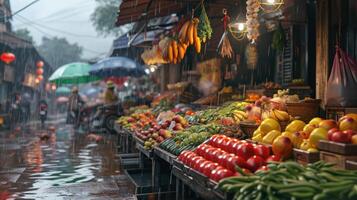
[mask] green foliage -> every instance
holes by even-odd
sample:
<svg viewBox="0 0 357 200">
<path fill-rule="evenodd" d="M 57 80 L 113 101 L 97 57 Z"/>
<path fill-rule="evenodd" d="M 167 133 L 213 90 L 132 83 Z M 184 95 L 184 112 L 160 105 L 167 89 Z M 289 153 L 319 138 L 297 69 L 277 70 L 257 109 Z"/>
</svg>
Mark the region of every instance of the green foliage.
<svg viewBox="0 0 357 200">
<path fill-rule="evenodd" d="M 55 68 L 57 68 L 63 65 L 73 62 L 77 62 L 81 60 L 82 50 L 83 52 L 82 47 L 80 47 L 77 43 L 71 44 L 68 42 L 66 38 L 60 38 L 56 37 L 52 38 L 43 37 L 41 45 L 37 48 L 40 53 L 50 65 L 54 67 Z"/>
<path fill-rule="evenodd" d="M 117 17 L 118 12 L 120 3 L 123 1 L 121 0 L 96 0 L 97 4 L 98 4 L 96 8 L 92 14 L 91 17 L 92 24 L 95 26 L 96 31 L 100 34 L 106 36 L 113 35 L 118 36 L 122 31 L 121 29 L 116 27 L 115 24 Z"/>
<path fill-rule="evenodd" d="M 29 30 L 25 28 L 23 29 L 19 29 L 14 32 L 15 35 L 20 38 L 28 41 L 32 43 L 33 45 L 34 43 L 34 41 L 32 36 L 31 35 Z"/>
<path fill-rule="evenodd" d="M 276 50 L 278 53 L 282 53 L 283 49 L 284 49 L 285 41 L 285 36 L 284 31 L 281 25 L 279 25 L 278 29 L 274 31 L 273 35 L 272 44 L 272 48 Z"/>
</svg>

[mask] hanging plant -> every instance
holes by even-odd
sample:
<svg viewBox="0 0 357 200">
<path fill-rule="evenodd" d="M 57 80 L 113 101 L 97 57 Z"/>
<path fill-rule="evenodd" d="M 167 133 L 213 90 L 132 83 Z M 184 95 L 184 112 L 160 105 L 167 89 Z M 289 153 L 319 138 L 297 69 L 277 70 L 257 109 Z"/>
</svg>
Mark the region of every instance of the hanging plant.
<svg viewBox="0 0 357 200">
<path fill-rule="evenodd" d="M 228 33 L 227 31 L 223 33 L 221 40 L 219 44 L 219 48 L 220 48 L 219 52 L 222 57 L 225 58 L 225 57 L 228 58 L 232 58 L 233 56 L 233 50 L 230 42 L 228 37 Z"/>
<path fill-rule="evenodd" d="M 202 1 L 201 8 L 201 12 L 199 18 L 198 31 L 198 35 L 200 39 L 201 39 L 203 43 L 205 43 L 207 39 L 211 39 L 211 37 L 213 32 L 210 21 L 209 20 L 208 16 L 205 9 L 203 2 Z"/>
<path fill-rule="evenodd" d="M 283 28 L 280 23 L 279 26 L 274 32 L 273 35 L 272 44 L 272 48 L 276 50 L 279 54 L 280 53 L 283 51 L 285 44 L 285 36 Z"/>
</svg>

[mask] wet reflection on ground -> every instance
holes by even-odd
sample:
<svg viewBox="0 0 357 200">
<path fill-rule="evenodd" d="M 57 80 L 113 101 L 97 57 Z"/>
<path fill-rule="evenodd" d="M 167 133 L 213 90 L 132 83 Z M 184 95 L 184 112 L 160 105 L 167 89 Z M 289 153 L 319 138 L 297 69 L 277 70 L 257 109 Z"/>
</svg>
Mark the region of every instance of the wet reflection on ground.
<svg viewBox="0 0 357 200">
<path fill-rule="evenodd" d="M 115 146 L 117 139 L 115 135 L 103 135 L 103 139 L 98 142 L 92 140 L 82 133 L 75 133 L 70 126 L 60 125 L 55 133 L 28 128 L 23 128 L 23 132 L 15 133 L 0 132 L 0 199 L 7 199 L 73 199 L 93 195 L 105 196 L 110 198 L 129 197 L 128 188 L 125 177 L 121 175 L 121 171 L 115 156 L 116 151 Z"/>
</svg>

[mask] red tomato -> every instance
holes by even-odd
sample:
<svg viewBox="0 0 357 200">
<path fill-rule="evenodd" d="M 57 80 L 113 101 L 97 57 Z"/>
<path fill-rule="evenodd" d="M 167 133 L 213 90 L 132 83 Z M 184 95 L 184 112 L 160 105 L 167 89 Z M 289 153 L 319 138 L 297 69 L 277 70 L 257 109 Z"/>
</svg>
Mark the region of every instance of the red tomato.
<svg viewBox="0 0 357 200">
<path fill-rule="evenodd" d="M 220 140 L 222 137 L 222 135 L 216 135 L 218 134 L 214 135 L 213 135 L 210 140 L 210 145 L 216 147 L 217 147 L 216 144 L 217 146 L 218 140 Z"/>
<path fill-rule="evenodd" d="M 227 152 L 225 152 L 220 149 L 217 149 L 212 152 L 211 153 L 210 158 L 212 159 L 207 159 L 215 162 L 217 162 L 219 161 L 219 156 L 220 156 L 225 153 Z"/>
<path fill-rule="evenodd" d="M 219 165 L 216 163 L 210 162 L 212 163 L 208 163 L 206 166 L 205 165 L 203 170 L 205 171 L 203 173 L 207 176 L 209 177 L 212 171 L 212 170 L 216 169 Z"/>
<path fill-rule="evenodd" d="M 188 152 L 189 153 L 185 154 L 185 157 L 184 157 L 182 162 L 187 165 L 189 160 L 193 157 L 197 155 L 193 152 Z"/>
<path fill-rule="evenodd" d="M 237 145 L 236 151 L 236 155 L 237 155 L 247 160 L 249 158 L 254 155 L 254 146 L 250 143 L 242 143 L 239 145 Z"/>
<path fill-rule="evenodd" d="M 187 165 L 191 167 L 192 168 L 193 168 L 193 164 L 194 166 L 196 160 L 203 158 L 204 157 L 199 156 L 195 155 L 197 156 L 191 157 L 191 159 L 189 159 Z"/>
<path fill-rule="evenodd" d="M 261 157 L 265 159 L 269 157 L 270 155 L 270 150 L 267 146 L 261 145 L 256 145 L 254 148 L 254 154 Z"/>
<path fill-rule="evenodd" d="M 265 165 L 262 166 L 255 171 L 267 171 L 270 169 Z"/>
<path fill-rule="evenodd" d="M 197 170 L 198 172 L 201 163 L 202 163 L 207 160 L 202 157 L 196 160 L 195 161 L 193 165 L 193 168 Z"/>
<path fill-rule="evenodd" d="M 225 137 L 220 145 L 221 145 L 220 148 L 228 152 L 228 148 L 231 142 L 231 139 L 229 137 Z"/>
<path fill-rule="evenodd" d="M 219 168 L 220 167 L 216 168 L 216 169 L 212 171 L 211 175 L 212 175 L 211 179 L 218 182 L 219 181 L 224 178 L 229 177 L 234 175 L 234 173 L 233 172 L 229 170 L 224 168 Z"/>
<path fill-rule="evenodd" d="M 213 163 L 213 162 L 206 160 L 201 163 L 200 164 L 198 170 L 199 172 L 204 173 L 204 170 L 207 165 Z"/>
<path fill-rule="evenodd" d="M 218 157 L 218 161 L 217 163 L 222 166 L 226 167 L 228 162 L 228 159 L 233 156 L 229 154 L 225 152 L 226 153 L 224 153 Z"/>
<path fill-rule="evenodd" d="M 232 171 L 236 171 L 236 166 L 239 166 L 241 168 L 245 168 L 246 166 L 246 161 L 242 158 L 238 156 L 231 156 L 233 157 L 229 157 L 227 161 L 227 165 L 225 167 L 230 170 Z"/>
<path fill-rule="evenodd" d="M 280 162 L 281 160 L 280 156 L 274 155 L 269 156 L 266 160 L 266 162 Z"/>
<path fill-rule="evenodd" d="M 249 170 L 254 172 L 259 168 L 265 164 L 265 162 L 263 158 L 259 156 L 253 155 L 255 156 L 253 156 L 247 160 L 247 167 Z"/>
<path fill-rule="evenodd" d="M 212 147 L 208 147 L 204 150 L 203 157 L 206 158 L 208 160 L 210 160 L 211 155 L 213 151 L 217 149 L 218 148 Z"/>
<path fill-rule="evenodd" d="M 219 170 L 224 169 L 224 167 L 220 166 L 218 166 L 212 170 L 211 171 L 209 177 L 213 180 L 217 180 L 218 178 L 218 174 Z"/>
<path fill-rule="evenodd" d="M 211 147 L 211 146 L 206 144 L 202 144 L 200 145 L 196 148 L 195 153 L 197 153 L 197 154 L 202 156 L 204 153 L 206 148 Z"/>
</svg>

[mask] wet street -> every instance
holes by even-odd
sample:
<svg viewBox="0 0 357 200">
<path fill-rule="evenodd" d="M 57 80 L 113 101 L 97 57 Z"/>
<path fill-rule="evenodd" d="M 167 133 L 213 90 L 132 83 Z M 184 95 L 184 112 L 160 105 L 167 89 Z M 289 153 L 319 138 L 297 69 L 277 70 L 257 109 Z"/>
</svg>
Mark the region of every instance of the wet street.
<svg viewBox="0 0 357 200">
<path fill-rule="evenodd" d="M 121 170 L 116 157 L 116 147 L 117 137 L 114 135 L 106 135 L 102 134 L 102 139 L 94 142 L 93 138 L 88 137 L 88 133 L 78 133 L 73 130 L 71 126 L 63 123 L 63 120 L 56 119 L 53 123 L 56 128 L 55 132 L 39 129 L 35 123 L 22 127 L 22 131 L 4 131 L 0 132 L 0 200 L 11 199 L 111 199 L 134 199 L 130 193 L 131 190 L 127 179 Z"/>
</svg>

